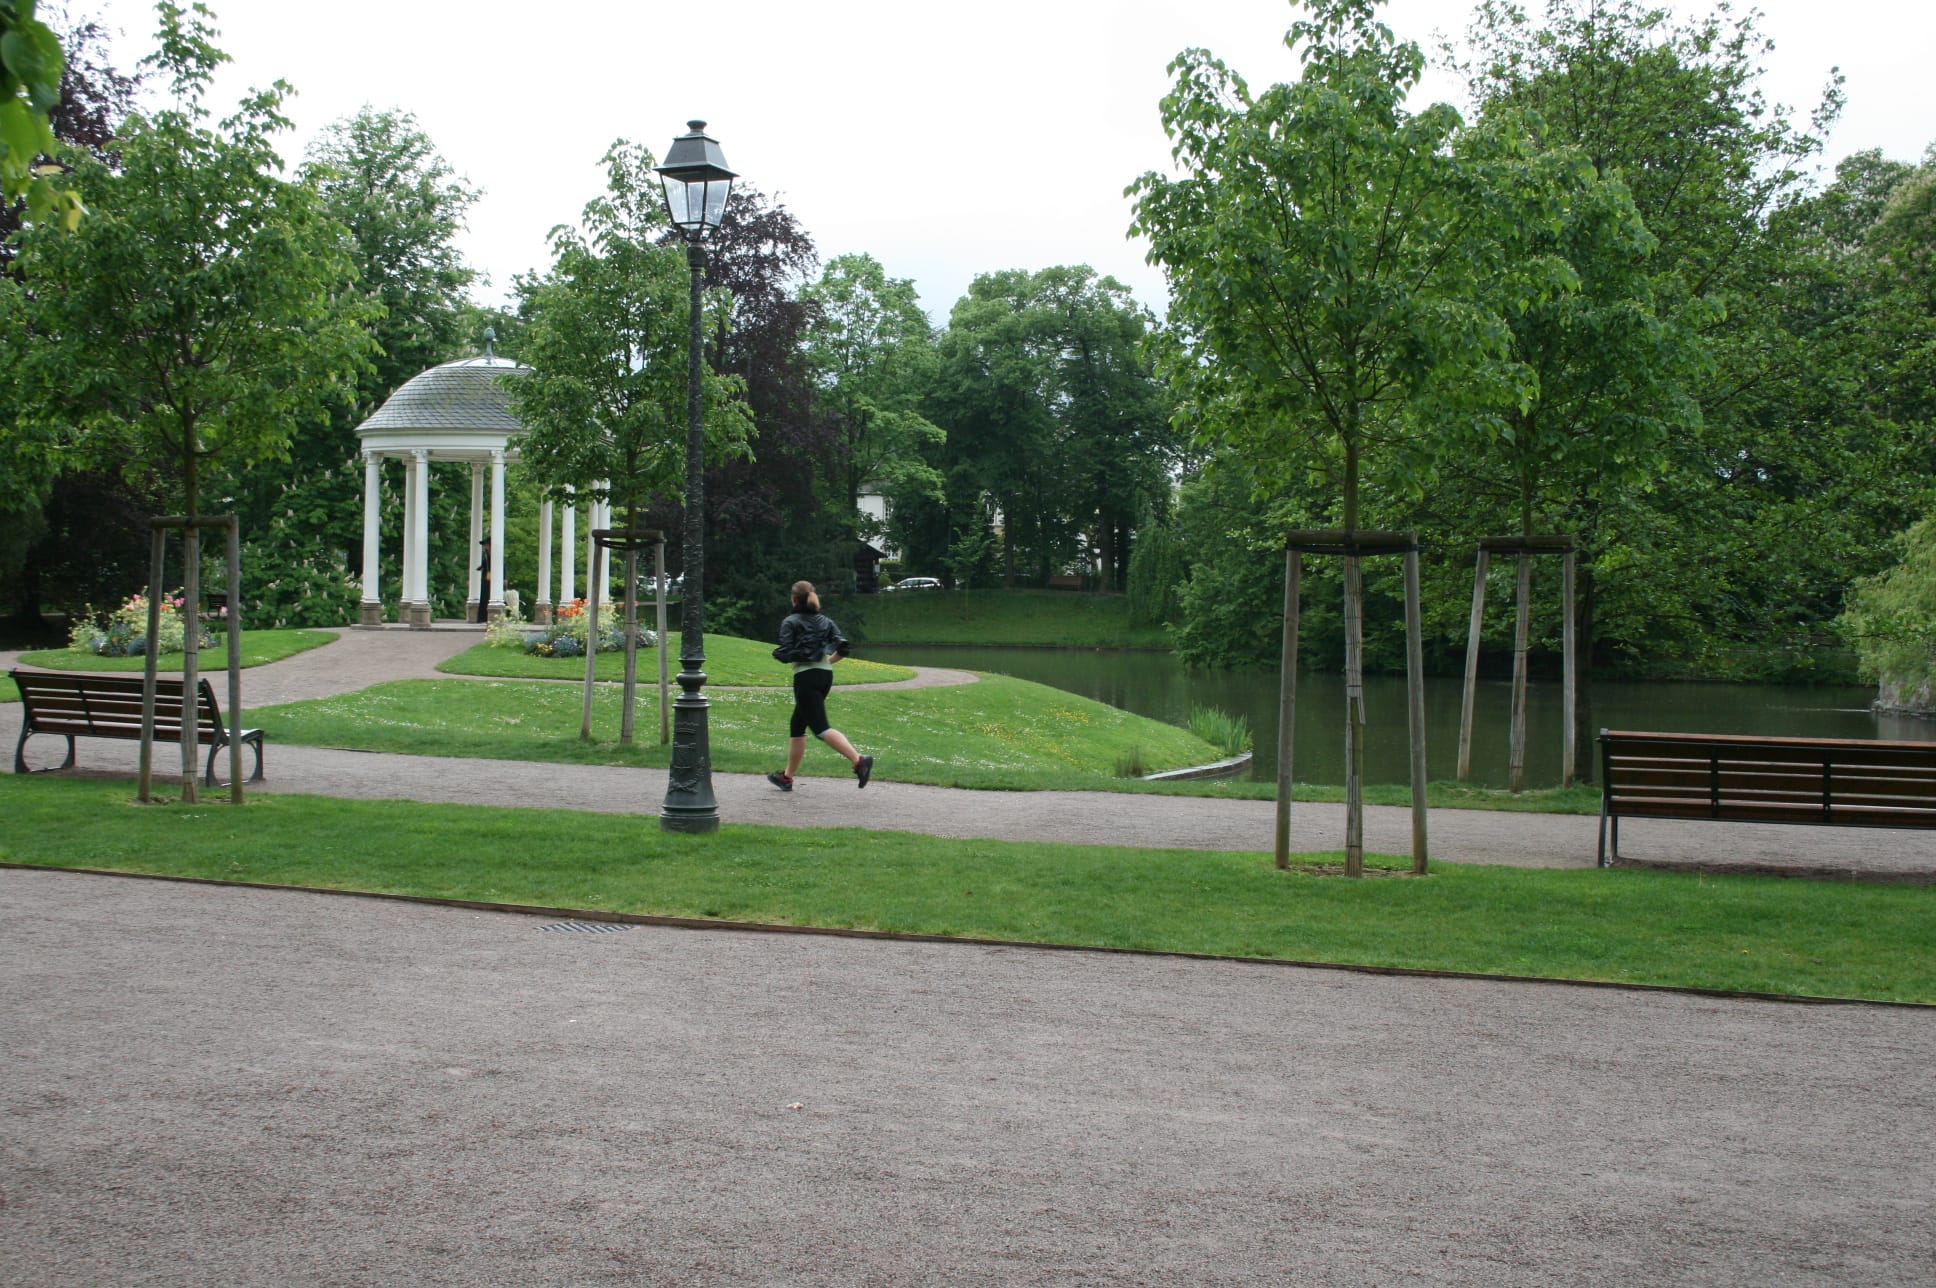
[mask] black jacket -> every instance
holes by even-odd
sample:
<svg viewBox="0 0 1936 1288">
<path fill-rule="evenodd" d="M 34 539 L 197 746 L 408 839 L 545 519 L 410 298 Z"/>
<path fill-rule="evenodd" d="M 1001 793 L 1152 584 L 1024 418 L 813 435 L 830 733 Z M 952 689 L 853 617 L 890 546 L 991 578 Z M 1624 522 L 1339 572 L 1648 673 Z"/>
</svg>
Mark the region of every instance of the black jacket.
<svg viewBox="0 0 1936 1288">
<path fill-rule="evenodd" d="M 818 661 L 825 655 L 845 652 L 849 642 L 842 636 L 836 623 L 824 614 L 795 612 L 784 619 L 781 625 L 779 644 L 772 654 L 776 660 L 793 663 L 810 663 Z"/>
</svg>

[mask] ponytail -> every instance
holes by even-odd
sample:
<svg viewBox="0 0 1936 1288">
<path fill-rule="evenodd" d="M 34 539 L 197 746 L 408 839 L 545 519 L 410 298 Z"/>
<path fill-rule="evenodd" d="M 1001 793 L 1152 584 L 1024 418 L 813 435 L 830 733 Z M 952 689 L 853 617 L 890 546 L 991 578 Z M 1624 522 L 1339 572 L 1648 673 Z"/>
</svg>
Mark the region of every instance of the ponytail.
<svg viewBox="0 0 1936 1288">
<path fill-rule="evenodd" d="M 803 580 L 795 582 L 791 589 L 792 603 L 796 611 L 807 611 L 815 613 L 820 612 L 820 602 L 813 586 L 810 582 Z"/>
</svg>

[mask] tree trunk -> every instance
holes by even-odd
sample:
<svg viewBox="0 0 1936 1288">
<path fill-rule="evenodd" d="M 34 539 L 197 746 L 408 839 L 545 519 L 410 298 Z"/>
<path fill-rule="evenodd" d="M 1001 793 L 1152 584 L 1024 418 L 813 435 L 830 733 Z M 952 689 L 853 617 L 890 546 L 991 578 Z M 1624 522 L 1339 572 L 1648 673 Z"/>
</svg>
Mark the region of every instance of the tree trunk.
<svg viewBox="0 0 1936 1288">
<path fill-rule="evenodd" d="M 1526 753 L 1526 715 L 1530 634 L 1531 555 L 1522 550 L 1517 561 L 1514 651 L 1511 722 L 1509 740 L 1509 788 L 1514 795 L 1523 791 Z"/>
<path fill-rule="evenodd" d="M 187 522 L 183 534 L 183 608 L 184 615 L 183 706 L 184 714 L 181 744 L 181 803 L 192 804 L 198 801 L 197 770 L 199 759 L 198 689 L 199 683 L 199 566 L 200 552 L 199 529 L 195 526 L 199 510 L 198 458 L 194 449 L 196 437 L 191 430 L 186 436 L 185 476 L 184 483 Z"/>
<path fill-rule="evenodd" d="M 1288 869 L 1289 837 L 1293 779 L 1293 764 L 1301 576 L 1301 553 L 1291 549 L 1287 552 L 1280 665 L 1280 690 L 1277 787 L 1274 838 L 1275 865 L 1280 869 Z"/>
<path fill-rule="evenodd" d="M 1477 553 L 1462 701 L 1456 775 L 1458 782 L 1468 781 L 1470 771 L 1471 745 L 1476 702 L 1477 676 L 1482 634 L 1486 579 L 1489 557 L 1483 546 Z"/>
<path fill-rule="evenodd" d="M 637 669 L 637 550 L 628 540 L 625 550 L 624 569 L 625 586 L 622 618 L 624 641 L 620 745 L 632 746 L 635 720 Z"/>
<path fill-rule="evenodd" d="M 1575 638 L 1576 670 L 1575 716 L 1574 726 L 1577 781 L 1585 785 L 1596 781 L 1595 744 L 1597 732 L 1593 722 L 1590 683 L 1595 636 L 1596 587 L 1590 563 L 1583 560 L 1578 570 L 1577 619 Z"/>
<path fill-rule="evenodd" d="M 1362 610 L 1363 606 L 1360 560 L 1356 555 L 1346 555 L 1345 560 L 1346 695 L 1347 702 L 1345 747 L 1347 812 L 1345 851 L 1345 873 L 1351 877 L 1361 877 L 1363 870 L 1363 774 L 1364 742 Z"/>
</svg>

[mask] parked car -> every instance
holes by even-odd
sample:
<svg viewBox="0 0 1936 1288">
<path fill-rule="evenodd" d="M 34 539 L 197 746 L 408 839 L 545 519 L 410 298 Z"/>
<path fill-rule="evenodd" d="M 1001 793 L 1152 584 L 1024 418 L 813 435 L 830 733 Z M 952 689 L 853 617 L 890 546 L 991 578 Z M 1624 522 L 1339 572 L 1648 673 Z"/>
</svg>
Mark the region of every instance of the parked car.
<svg viewBox="0 0 1936 1288">
<path fill-rule="evenodd" d="M 916 576 L 905 578 L 895 584 L 882 588 L 887 591 L 940 590 L 944 588 L 938 578 Z"/>
</svg>

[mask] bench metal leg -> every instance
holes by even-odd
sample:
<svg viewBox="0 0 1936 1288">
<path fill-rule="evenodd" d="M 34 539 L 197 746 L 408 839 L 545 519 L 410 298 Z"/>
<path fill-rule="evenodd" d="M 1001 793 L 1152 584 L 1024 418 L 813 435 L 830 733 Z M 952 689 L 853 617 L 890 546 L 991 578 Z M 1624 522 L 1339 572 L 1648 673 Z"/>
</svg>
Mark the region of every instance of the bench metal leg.
<svg viewBox="0 0 1936 1288">
<path fill-rule="evenodd" d="M 244 735 L 242 743 L 254 751 L 254 770 L 246 781 L 258 782 L 264 779 L 263 754 L 263 736 L 259 730 Z M 216 770 L 219 755 L 228 749 L 229 743 L 225 740 L 211 747 L 205 773 L 205 784 L 212 786 L 217 785 Z"/>
<path fill-rule="evenodd" d="M 54 736 L 65 736 L 67 743 L 67 751 L 64 763 L 52 770 L 42 771 L 31 771 L 25 760 L 24 748 L 29 738 L 38 731 L 24 724 L 16 749 L 15 773 L 23 775 L 33 772 L 55 772 L 72 768 L 76 762 L 75 736 L 70 734 Z"/>
<path fill-rule="evenodd" d="M 1600 817 L 1599 825 L 1597 859 L 1599 867 L 1606 868 L 1610 866 L 1607 844 L 1608 837 L 1609 811 L 1606 801 L 1603 795 L 1603 805 Z"/>
</svg>

